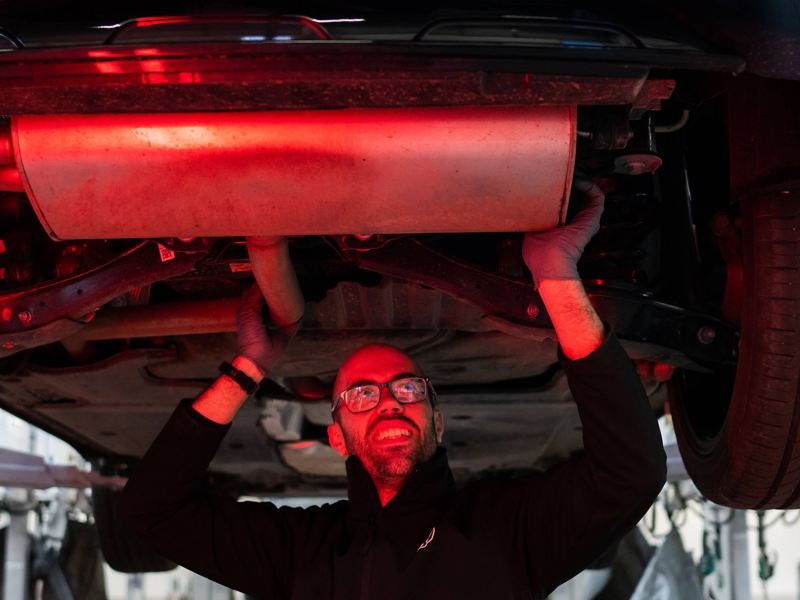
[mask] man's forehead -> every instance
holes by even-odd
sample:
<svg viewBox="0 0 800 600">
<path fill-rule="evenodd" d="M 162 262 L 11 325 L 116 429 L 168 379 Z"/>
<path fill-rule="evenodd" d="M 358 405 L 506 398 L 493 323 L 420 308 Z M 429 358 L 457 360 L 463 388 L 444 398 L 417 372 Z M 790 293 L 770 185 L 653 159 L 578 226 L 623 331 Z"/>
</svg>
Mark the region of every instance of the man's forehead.
<svg viewBox="0 0 800 600">
<path fill-rule="evenodd" d="M 412 358 L 398 349 L 391 346 L 373 344 L 358 349 L 345 360 L 338 373 L 334 392 L 338 393 L 356 383 L 364 381 L 381 382 L 388 381 L 401 374 L 421 374 L 418 366 Z"/>
</svg>

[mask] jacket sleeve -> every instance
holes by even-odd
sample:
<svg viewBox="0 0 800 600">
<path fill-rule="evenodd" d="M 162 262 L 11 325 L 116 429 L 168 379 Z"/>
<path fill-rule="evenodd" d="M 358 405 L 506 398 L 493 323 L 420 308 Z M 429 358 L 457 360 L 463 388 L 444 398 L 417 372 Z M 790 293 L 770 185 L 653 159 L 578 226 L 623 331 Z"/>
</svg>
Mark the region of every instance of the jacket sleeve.
<svg viewBox="0 0 800 600">
<path fill-rule="evenodd" d="M 484 487 L 478 501 L 476 514 L 491 514 L 493 543 L 499 551 L 525 571 L 521 576 L 537 598 L 544 598 L 556 587 L 585 568 L 614 542 L 622 538 L 644 515 L 663 487 L 666 476 L 666 459 L 657 423 L 633 364 L 614 335 L 610 333 L 601 346 L 587 357 L 572 362 L 559 353 L 582 421 L 584 450 L 569 460 L 543 473 L 504 484 L 496 482 Z"/>
<path fill-rule="evenodd" d="M 581 571 L 611 544 L 620 539 L 642 518 L 661 490 L 666 480 L 666 458 L 656 420 L 633 364 L 614 335 L 610 333 L 601 346 L 587 357 L 576 361 L 568 360 L 559 352 L 582 423 L 584 452 L 535 480 L 527 490 L 521 513 L 523 529 L 527 537 L 526 544 L 531 557 L 532 580 L 541 584 L 543 594 L 547 594 L 558 585 Z"/>
<path fill-rule="evenodd" d="M 294 509 L 279 509 L 270 503 L 238 502 L 230 497 L 211 492 L 206 486 L 206 470 L 229 427 L 211 422 L 192 409 L 188 400 L 180 404 L 143 458 L 122 492 L 116 514 L 132 532 L 157 553 L 189 569 L 229 587 L 252 595 L 271 589 L 273 598 L 288 598 L 290 593 L 292 544 L 288 512 Z"/>
</svg>

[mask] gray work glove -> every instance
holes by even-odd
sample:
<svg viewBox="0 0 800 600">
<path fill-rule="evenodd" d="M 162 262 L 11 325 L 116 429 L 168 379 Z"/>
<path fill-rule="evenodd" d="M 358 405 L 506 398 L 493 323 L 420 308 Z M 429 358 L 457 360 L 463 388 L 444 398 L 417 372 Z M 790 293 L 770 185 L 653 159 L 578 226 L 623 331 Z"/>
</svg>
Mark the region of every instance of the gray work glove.
<svg viewBox="0 0 800 600">
<path fill-rule="evenodd" d="M 254 284 L 243 293 L 237 315 L 238 353 L 252 361 L 263 373 L 267 372 L 284 350 L 289 340 L 289 335 L 282 330 L 267 331 L 263 315 L 266 304 L 264 297 L 258 285 Z"/>
<path fill-rule="evenodd" d="M 576 181 L 575 188 L 586 196 L 588 203 L 567 225 L 542 232 L 525 234 L 522 250 L 523 259 L 533 276 L 534 284 L 538 289 L 539 282 L 545 279 L 568 280 L 576 280 L 580 278 L 577 269 L 577 263 L 590 239 L 598 232 L 604 204 L 604 194 L 598 186 L 588 181 Z"/>
</svg>

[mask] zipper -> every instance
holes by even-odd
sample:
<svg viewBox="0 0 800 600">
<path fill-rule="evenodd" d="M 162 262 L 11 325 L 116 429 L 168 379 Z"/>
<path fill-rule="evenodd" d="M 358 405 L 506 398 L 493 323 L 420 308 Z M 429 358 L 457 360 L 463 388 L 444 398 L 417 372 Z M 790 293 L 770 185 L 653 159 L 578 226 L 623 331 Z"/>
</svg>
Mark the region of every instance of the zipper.
<svg viewBox="0 0 800 600">
<path fill-rule="evenodd" d="M 371 517 L 368 525 L 368 536 L 362 548 L 361 552 L 364 558 L 361 581 L 360 600 L 370 600 L 369 594 L 371 574 L 374 557 L 371 551 L 375 536 L 375 522 L 374 517 Z"/>
</svg>

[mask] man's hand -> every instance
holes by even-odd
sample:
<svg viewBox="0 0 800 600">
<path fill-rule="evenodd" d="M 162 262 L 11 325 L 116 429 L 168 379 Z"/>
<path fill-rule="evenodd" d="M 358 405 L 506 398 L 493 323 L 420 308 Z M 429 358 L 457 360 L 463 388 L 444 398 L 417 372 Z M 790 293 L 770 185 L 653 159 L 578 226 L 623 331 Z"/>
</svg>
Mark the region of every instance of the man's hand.
<svg viewBox="0 0 800 600">
<path fill-rule="evenodd" d="M 604 194 L 597 185 L 587 181 L 577 181 L 575 188 L 584 193 L 589 204 L 579 212 L 569 224 L 545 232 L 529 233 L 525 236 L 522 249 L 523 259 L 531 272 L 537 289 L 542 280 L 576 280 L 580 279 L 577 269 L 577 263 L 590 239 L 598 232 L 604 203 Z"/>
<path fill-rule="evenodd" d="M 288 335 L 280 329 L 271 333 L 267 331 L 263 316 L 263 310 L 267 304 L 257 283 L 244 292 L 237 315 L 238 351 L 239 355 L 248 359 L 259 369 L 263 377 L 277 358 L 284 350 L 288 342 Z"/>
<path fill-rule="evenodd" d="M 544 232 L 526 234 L 523 246 L 523 258 L 533 275 L 535 283 L 552 322 L 564 355 L 571 360 L 583 358 L 598 348 L 605 338 L 604 326 L 589 300 L 584 289 L 577 270 L 577 263 L 586 245 L 599 229 L 605 194 L 597 186 L 589 182 L 578 182 L 575 187 L 585 194 L 589 202 L 568 225 Z"/>
<path fill-rule="evenodd" d="M 266 304 L 259 286 L 255 284 L 244 292 L 237 314 L 237 325 L 239 354 L 230 362 L 234 367 L 240 370 L 255 381 L 260 381 L 282 352 L 289 340 L 289 335 L 282 330 L 278 330 L 272 333 L 268 332 L 262 316 L 262 311 Z M 230 423 L 239 409 L 247 398 L 247 394 L 236 382 L 222 375 L 192 403 L 192 407 L 200 414 L 210 420 L 220 424 Z"/>
</svg>

